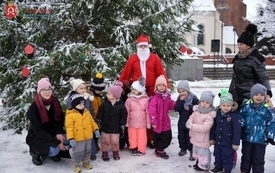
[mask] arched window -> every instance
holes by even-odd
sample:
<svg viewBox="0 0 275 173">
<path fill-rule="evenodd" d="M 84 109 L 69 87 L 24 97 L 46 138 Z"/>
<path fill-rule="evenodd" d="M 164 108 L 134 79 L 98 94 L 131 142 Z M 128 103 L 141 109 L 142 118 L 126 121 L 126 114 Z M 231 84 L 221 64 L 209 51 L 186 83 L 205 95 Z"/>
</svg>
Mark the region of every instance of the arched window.
<svg viewBox="0 0 275 173">
<path fill-rule="evenodd" d="M 200 25 L 197 26 L 199 30 L 198 32 L 197 39 L 197 45 L 204 45 L 204 26 L 200 24 Z"/>
<path fill-rule="evenodd" d="M 232 53 L 232 50 L 230 48 L 226 48 L 226 53 L 228 54 Z"/>
</svg>

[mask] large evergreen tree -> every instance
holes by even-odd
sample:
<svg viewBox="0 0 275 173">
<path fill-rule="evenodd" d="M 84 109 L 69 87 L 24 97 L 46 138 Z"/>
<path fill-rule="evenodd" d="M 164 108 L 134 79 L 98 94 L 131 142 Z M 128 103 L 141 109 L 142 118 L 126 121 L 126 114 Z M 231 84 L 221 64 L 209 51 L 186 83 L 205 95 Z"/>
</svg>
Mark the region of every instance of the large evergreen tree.
<svg viewBox="0 0 275 173">
<path fill-rule="evenodd" d="M 275 0 L 266 0 L 264 6 L 263 4 L 259 4 L 259 6 L 257 8 L 257 14 L 255 22 L 258 26 L 258 34 L 257 47 L 259 47 L 259 51 L 263 54 L 268 55 L 268 54 L 275 55 L 275 17 L 274 19 L 275 13 Z"/>
<path fill-rule="evenodd" d="M 104 75 L 110 78 L 115 78 L 120 72 L 128 56 L 136 50 L 136 38 L 142 33 L 149 35 L 152 45 L 152 49 L 160 54 L 163 61 L 170 64 L 177 63 L 182 61 L 176 57 L 181 53 L 177 49 L 186 41 L 184 36 L 191 30 L 192 21 L 183 16 L 187 14 L 191 0 L 81 0 L 77 1 L 69 0 L 50 0 L 40 1 L 22 0 L 17 3 L 19 10 L 17 17 L 12 20 L 7 19 L 4 14 L 0 16 L 0 56 L 1 76 L 0 80 L 1 96 L 6 103 L 6 106 L 0 119 L 4 122 L 5 128 L 15 128 L 21 130 L 26 126 L 26 112 L 34 97 L 36 90 L 36 83 L 42 76 L 48 76 L 55 89 L 55 93 L 59 99 L 63 100 L 69 89 L 67 81 L 71 76 L 85 80 L 89 82 L 92 75 L 99 71 L 104 72 Z M 34 54 L 28 55 L 24 54 L 24 48 L 29 44 L 35 48 Z M 47 9 L 50 15 L 40 14 L 28 14 L 35 9 Z M 31 73 L 28 77 L 22 77 L 21 73 L 22 67 L 27 67 Z M 6 2 L 3 2 L 0 9 L 2 13 Z"/>
</svg>

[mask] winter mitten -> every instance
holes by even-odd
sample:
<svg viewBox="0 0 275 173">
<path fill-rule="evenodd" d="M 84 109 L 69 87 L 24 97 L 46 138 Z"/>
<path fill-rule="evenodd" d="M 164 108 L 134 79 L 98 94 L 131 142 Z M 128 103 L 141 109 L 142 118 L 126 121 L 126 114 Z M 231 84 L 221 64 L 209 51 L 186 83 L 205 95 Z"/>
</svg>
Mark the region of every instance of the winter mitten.
<svg viewBox="0 0 275 173">
<path fill-rule="evenodd" d="M 232 149 L 236 151 L 238 150 L 239 146 L 237 145 L 232 145 Z"/>
<path fill-rule="evenodd" d="M 76 141 L 74 139 L 70 139 L 69 142 L 70 146 L 73 147 L 76 145 Z"/>
<path fill-rule="evenodd" d="M 267 142 L 270 143 L 271 145 L 275 145 L 275 141 L 269 138 L 268 137 Z"/>
<path fill-rule="evenodd" d="M 125 125 L 121 125 L 120 128 L 120 138 L 123 138 L 125 134 Z"/>
<path fill-rule="evenodd" d="M 86 100 L 89 99 L 89 101 L 93 101 L 94 100 L 94 96 L 90 95 L 89 93 L 85 93 L 84 96 L 85 101 Z"/>
<path fill-rule="evenodd" d="M 99 130 L 97 130 L 93 133 L 95 133 L 95 137 L 97 138 L 101 138 L 99 137 L 101 136 Z"/>
<path fill-rule="evenodd" d="M 186 124 L 186 128 L 191 129 L 192 125 L 192 123 L 191 122 L 187 122 Z"/>
<path fill-rule="evenodd" d="M 210 145 L 215 145 L 215 141 L 214 140 L 210 140 Z"/>
</svg>

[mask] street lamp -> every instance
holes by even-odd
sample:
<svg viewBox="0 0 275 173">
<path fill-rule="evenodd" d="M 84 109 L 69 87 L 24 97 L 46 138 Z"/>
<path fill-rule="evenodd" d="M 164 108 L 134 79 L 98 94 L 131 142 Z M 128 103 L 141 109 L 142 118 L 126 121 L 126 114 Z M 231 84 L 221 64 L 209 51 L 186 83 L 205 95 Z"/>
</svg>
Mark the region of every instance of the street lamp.
<svg viewBox="0 0 275 173">
<path fill-rule="evenodd" d="M 236 29 L 237 28 L 233 27 L 234 40 L 234 50 L 233 48 L 234 52 L 235 55 L 235 46 L 236 42 L 235 44 L 236 40 L 235 42 L 236 38 L 235 40 L 236 30 Z"/>
</svg>

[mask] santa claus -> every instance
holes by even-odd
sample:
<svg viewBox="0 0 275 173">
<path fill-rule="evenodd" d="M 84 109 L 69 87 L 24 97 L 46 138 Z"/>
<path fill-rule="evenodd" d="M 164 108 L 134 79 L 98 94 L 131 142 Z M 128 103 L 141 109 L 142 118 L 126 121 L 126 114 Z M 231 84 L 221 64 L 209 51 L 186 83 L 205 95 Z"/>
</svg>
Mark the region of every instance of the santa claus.
<svg viewBox="0 0 275 173">
<path fill-rule="evenodd" d="M 155 82 L 158 76 L 163 75 L 167 78 L 167 76 L 162 63 L 159 57 L 155 54 L 150 52 L 149 46 L 150 42 L 148 36 L 144 35 L 141 35 L 137 40 L 137 53 L 134 54 L 130 56 L 120 76 L 119 81 L 123 82 L 124 81 L 128 81 L 131 85 L 133 81 L 137 81 L 142 75 L 145 79 L 145 84 L 146 90 L 148 95 L 151 96 L 154 94 L 155 84 Z"/>
</svg>

